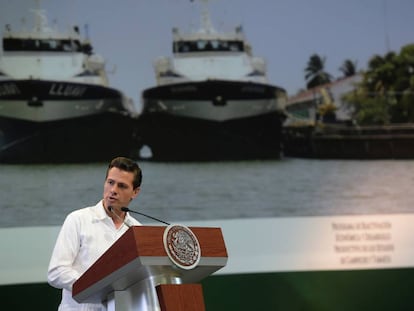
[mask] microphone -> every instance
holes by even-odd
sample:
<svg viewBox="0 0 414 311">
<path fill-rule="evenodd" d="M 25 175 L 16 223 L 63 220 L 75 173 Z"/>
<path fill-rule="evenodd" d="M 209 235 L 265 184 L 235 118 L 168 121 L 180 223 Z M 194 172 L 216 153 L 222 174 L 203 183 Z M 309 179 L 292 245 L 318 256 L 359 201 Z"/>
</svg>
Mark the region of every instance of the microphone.
<svg viewBox="0 0 414 311">
<path fill-rule="evenodd" d="M 131 227 L 128 223 L 117 214 L 115 212 L 113 207 L 112 206 L 108 206 L 108 210 L 118 218 L 118 220 L 122 221 L 129 229 Z"/>
<path fill-rule="evenodd" d="M 131 210 L 130 209 L 126 207 L 122 207 L 121 210 L 121 211 L 134 213 L 137 214 L 144 216 L 157 221 L 163 223 L 167 225 L 170 225 L 170 223 L 164 221 L 151 216 L 147 215 L 143 213 Z"/>
</svg>

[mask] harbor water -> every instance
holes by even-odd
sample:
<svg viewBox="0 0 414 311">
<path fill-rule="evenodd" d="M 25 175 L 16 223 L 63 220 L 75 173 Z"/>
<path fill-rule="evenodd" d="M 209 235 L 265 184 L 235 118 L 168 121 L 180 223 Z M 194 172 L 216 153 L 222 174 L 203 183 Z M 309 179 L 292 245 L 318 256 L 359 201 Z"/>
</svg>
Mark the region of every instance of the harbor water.
<svg viewBox="0 0 414 311">
<path fill-rule="evenodd" d="M 129 205 L 130 209 L 142 212 L 169 222 L 179 223 L 180 221 L 249 218 L 320 216 L 368 214 L 414 213 L 414 160 L 382 160 L 370 161 L 316 160 L 285 158 L 280 160 L 270 161 L 215 162 L 199 163 L 159 163 L 143 161 L 139 163 L 143 171 L 143 182 L 140 195 Z M 107 163 L 91 163 L 93 164 L 29 165 L 0 165 L 1 212 L 0 227 L 15 227 L 60 225 L 68 213 L 78 208 L 94 205 L 102 196 Z M 153 220 L 138 215 L 139 220 L 144 223 L 153 223 Z"/>
</svg>

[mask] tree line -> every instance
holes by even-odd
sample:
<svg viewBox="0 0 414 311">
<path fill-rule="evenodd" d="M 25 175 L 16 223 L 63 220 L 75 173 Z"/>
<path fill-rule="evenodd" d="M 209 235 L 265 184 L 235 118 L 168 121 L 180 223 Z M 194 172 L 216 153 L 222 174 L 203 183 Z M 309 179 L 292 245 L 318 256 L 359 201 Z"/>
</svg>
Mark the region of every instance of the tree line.
<svg viewBox="0 0 414 311">
<path fill-rule="evenodd" d="M 395 123 L 410 123 L 414 122 L 414 44 L 409 44 L 402 47 L 399 53 L 391 51 L 382 56 L 378 55 L 372 56 L 368 62 L 367 69 L 357 72 L 356 62 L 346 59 L 339 69 L 342 73 L 343 77 L 349 77 L 359 73 L 362 77 L 361 82 L 356 85 L 354 91 L 344 95 L 343 99 L 351 109 L 352 113 L 352 117 L 357 124 L 366 125 L 381 125 Z M 310 58 L 305 69 L 305 77 L 307 90 L 333 81 L 333 76 L 325 71 L 325 64 L 326 58 L 322 57 L 317 54 L 313 54 Z"/>
</svg>

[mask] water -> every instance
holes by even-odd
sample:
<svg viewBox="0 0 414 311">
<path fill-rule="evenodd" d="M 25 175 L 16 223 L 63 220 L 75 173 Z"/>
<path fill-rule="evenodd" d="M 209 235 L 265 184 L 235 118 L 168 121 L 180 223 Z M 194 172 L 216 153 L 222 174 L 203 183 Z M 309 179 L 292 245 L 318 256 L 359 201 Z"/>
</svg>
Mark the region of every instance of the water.
<svg viewBox="0 0 414 311">
<path fill-rule="evenodd" d="M 414 213 L 414 160 L 349 161 L 333 160 L 282 159 L 284 160 L 266 161 L 193 163 L 162 163 L 140 162 L 144 177 L 140 194 L 129 207 L 169 222 L 242 218 L 283 217 L 387 213 Z M 50 165 L 0 165 L 1 212 L 0 227 L 61 225 L 66 215 L 72 210 L 95 204 L 102 196 L 107 163 L 92 163 L 94 164 Z M 139 215 L 137 218 L 144 223 L 154 222 Z"/>
</svg>

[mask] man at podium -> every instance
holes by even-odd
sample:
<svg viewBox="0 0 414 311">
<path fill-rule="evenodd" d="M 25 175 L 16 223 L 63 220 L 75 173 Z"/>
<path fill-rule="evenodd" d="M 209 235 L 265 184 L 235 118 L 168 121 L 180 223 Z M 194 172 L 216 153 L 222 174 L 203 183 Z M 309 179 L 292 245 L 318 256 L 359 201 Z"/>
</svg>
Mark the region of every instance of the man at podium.
<svg viewBox="0 0 414 311">
<path fill-rule="evenodd" d="M 131 225 L 142 225 L 128 213 L 121 211 L 121 207 L 127 207 L 132 200 L 138 196 L 142 180 L 142 173 L 138 164 L 130 159 L 122 157 L 117 157 L 111 161 L 107 169 L 103 190 L 103 198 L 96 205 L 83 208 L 71 212 L 66 218 L 59 233 L 50 261 L 47 275 L 49 284 L 54 287 L 62 289 L 62 299 L 58 311 L 79 310 L 102 311 L 106 309 L 103 304 L 80 304 L 72 298 L 72 285 Z"/>
</svg>

